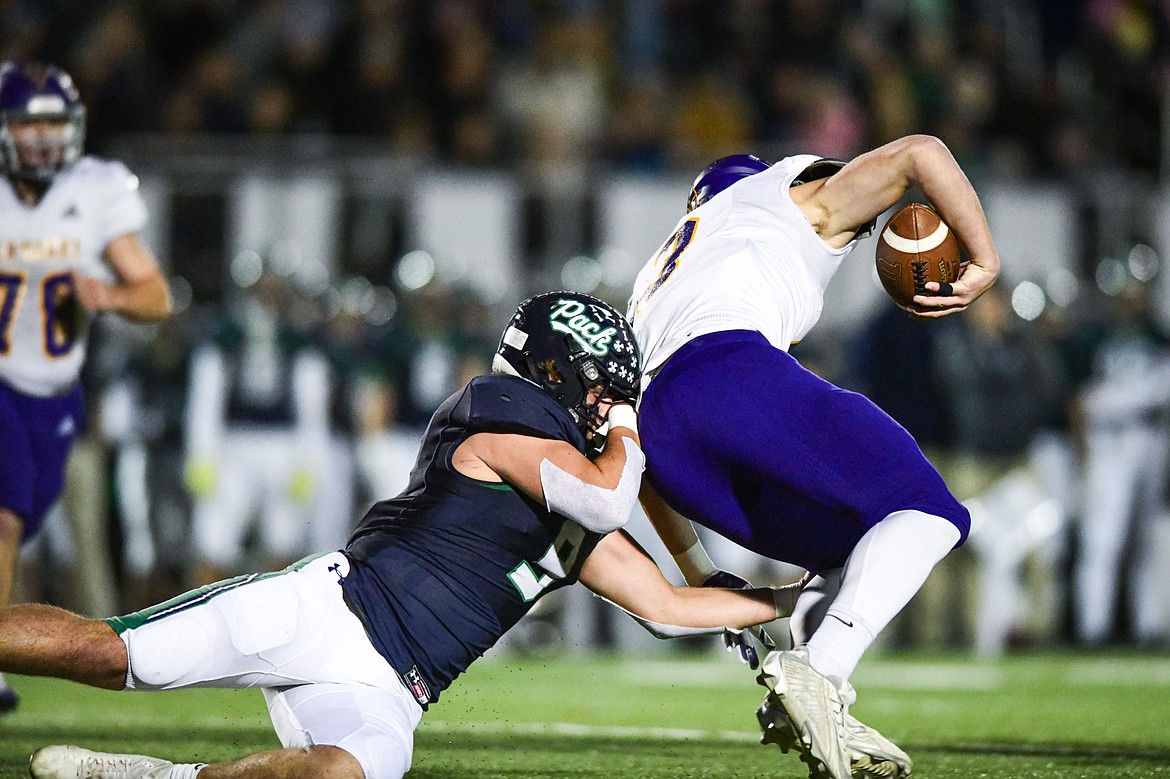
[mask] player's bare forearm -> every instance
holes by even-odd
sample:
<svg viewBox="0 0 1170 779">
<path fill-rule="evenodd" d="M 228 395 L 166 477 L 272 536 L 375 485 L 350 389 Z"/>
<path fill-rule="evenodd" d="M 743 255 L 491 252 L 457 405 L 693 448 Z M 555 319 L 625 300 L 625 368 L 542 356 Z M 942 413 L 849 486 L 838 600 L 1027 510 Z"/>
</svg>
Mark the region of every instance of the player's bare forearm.
<svg viewBox="0 0 1170 779">
<path fill-rule="evenodd" d="M 794 197 L 824 240 L 831 245 L 842 246 L 854 237 L 854 231 L 889 208 L 911 188 L 918 187 L 939 213 L 966 250 L 969 260 L 949 296 L 928 295 L 916 300 L 912 313 L 926 317 L 942 316 L 963 309 L 986 291 L 999 276 L 1000 262 L 982 207 L 974 188 L 945 145 L 933 136 L 915 135 L 899 139 L 856 158 L 819 188 Z M 926 286 L 930 293 L 938 292 L 938 285 L 932 281 Z"/>
<path fill-rule="evenodd" d="M 110 289 L 111 303 L 109 309 L 132 321 L 147 323 L 160 321 L 170 315 L 173 307 L 169 284 L 163 275 L 159 274 L 134 283 L 117 285 Z"/>
<path fill-rule="evenodd" d="M 978 196 L 968 179 L 946 147 L 940 141 L 932 144 L 918 147 L 914 157 L 912 183 L 919 187 L 955 234 L 973 262 L 978 263 L 984 270 L 997 275 L 1001 264 Z"/>
<path fill-rule="evenodd" d="M 777 615 L 773 592 L 767 588 L 739 590 L 681 587 L 670 584 L 650 557 L 622 530 L 606 536 L 598 545 L 583 565 L 580 580 L 585 586 L 629 612 L 649 621 L 667 625 L 696 628 L 744 627 L 772 621 Z"/>
<path fill-rule="evenodd" d="M 915 135 L 899 139 L 858 157 L 826 182 L 822 190 L 812 197 L 823 205 L 828 214 L 828 223 L 823 228 L 829 235 L 821 234 L 828 240 L 840 232 L 847 235 L 891 207 L 911 188 L 918 187 L 943 218 L 972 257 L 987 257 L 988 266 L 998 271 L 998 258 L 977 194 L 945 144 L 933 136 Z"/>
<path fill-rule="evenodd" d="M 640 438 L 635 429 L 624 426 L 616 426 L 611 424 L 607 432 L 605 448 L 592 462 L 599 472 L 601 479 L 600 484 L 608 488 L 613 487 L 619 480 L 625 467 L 627 452 L 626 448 L 621 439 L 628 438 L 640 448 Z"/>
<path fill-rule="evenodd" d="M 695 545 L 699 540 L 694 528 L 688 519 L 671 508 L 649 483 L 647 479 L 643 479 L 639 495 L 639 501 L 648 518 L 671 555 L 678 555 Z"/>
<path fill-rule="evenodd" d="M 90 288 L 79 292 L 82 304 L 92 311 L 111 310 L 131 320 L 141 322 L 154 322 L 166 318 L 172 311 L 172 302 L 169 284 L 154 255 L 136 234 L 126 234 L 111 240 L 106 246 L 104 257 L 118 278 L 118 283 L 112 286 L 104 285 L 104 290 L 96 287 L 102 283 L 95 280 L 80 280 Z"/>
<path fill-rule="evenodd" d="M 535 500 L 547 502 L 541 474 L 541 464 L 547 462 L 584 484 L 610 490 L 617 488 L 625 469 L 628 452 L 622 439 L 627 438 L 638 445 L 638 435 L 629 428 L 621 427 L 609 431 L 603 452 L 593 460 L 586 458 L 569 443 L 517 434 L 480 433 L 470 437 L 453 455 L 453 462 L 459 471 L 473 477 L 488 480 L 498 477 L 518 488 Z M 475 470 L 477 463 L 485 469 L 482 473 Z"/>
<path fill-rule="evenodd" d="M 912 313 L 925 318 L 943 316 L 963 310 L 995 283 L 1000 271 L 1000 260 L 983 210 L 976 192 L 948 149 L 935 139 L 933 143 L 916 146 L 912 158 L 911 183 L 920 189 L 956 236 L 966 252 L 968 260 L 952 288 L 952 295 L 938 296 L 939 286 L 935 281 L 927 284 L 928 295 L 915 297 Z"/>
</svg>

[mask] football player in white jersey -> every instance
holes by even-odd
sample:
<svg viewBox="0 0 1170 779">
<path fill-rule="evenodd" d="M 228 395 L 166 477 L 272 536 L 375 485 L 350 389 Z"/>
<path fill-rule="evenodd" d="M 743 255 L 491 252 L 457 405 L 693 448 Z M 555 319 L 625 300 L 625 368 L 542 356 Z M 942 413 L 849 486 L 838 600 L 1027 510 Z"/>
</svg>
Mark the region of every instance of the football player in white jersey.
<svg viewBox="0 0 1170 779">
<path fill-rule="evenodd" d="M 87 319 L 97 312 L 112 311 L 136 321 L 156 321 L 168 315 L 171 307 L 169 286 L 152 253 L 137 236 L 148 216 L 134 176 L 121 164 L 82 155 L 85 110 L 70 76 L 51 65 L 9 62 L 0 64 L 0 161 L 6 174 L 0 184 L 0 448 L 5 453 L 0 459 L 0 606 L 10 601 L 18 548 L 38 531 L 48 510 L 61 491 L 69 448 L 83 421 L 82 395 L 78 380 L 85 354 Z M 0 680 L 0 712 L 15 707 L 19 698 Z"/>
<path fill-rule="evenodd" d="M 696 180 L 686 214 L 636 280 L 628 310 L 645 362 L 640 410 L 647 464 L 643 505 L 690 584 L 727 584 L 735 577 L 718 571 L 699 545 L 689 518 L 760 554 L 806 568 L 812 575 L 791 621 L 795 650 L 768 654 L 761 679 L 770 690 L 759 715 L 765 739 L 798 751 L 814 777 L 905 776 L 912 766 L 905 752 L 846 714 L 853 695 L 848 679 L 865 650 L 920 587 L 935 564 L 968 535 L 969 516 L 905 430 L 863 396 L 839 389 L 799 365 L 787 351 L 817 323 L 829 279 L 878 216 L 916 186 L 936 208 L 970 255 L 957 282 L 945 289 L 932 282 L 908 309 L 915 317 L 934 318 L 962 311 L 993 284 L 1001 265 L 977 195 L 946 146 L 934 137 L 911 135 L 844 163 L 805 154 L 770 164 L 746 154 L 713 162 Z"/>
</svg>

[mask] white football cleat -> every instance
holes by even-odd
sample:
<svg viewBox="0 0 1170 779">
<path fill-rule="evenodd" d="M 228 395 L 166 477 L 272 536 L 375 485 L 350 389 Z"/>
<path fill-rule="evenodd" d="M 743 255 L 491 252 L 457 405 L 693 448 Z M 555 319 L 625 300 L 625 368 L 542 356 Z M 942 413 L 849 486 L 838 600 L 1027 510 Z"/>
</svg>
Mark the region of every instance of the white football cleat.
<svg viewBox="0 0 1170 779">
<path fill-rule="evenodd" d="M 913 763 L 908 754 L 874 728 L 868 726 L 846 713 L 846 741 L 854 779 L 866 779 L 872 777 L 878 779 L 903 779 L 912 773 Z"/>
<path fill-rule="evenodd" d="M 795 749 L 808 768 L 811 779 L 851 779 L 850 761 L 846 743 L 845 706 L 836 685 L 809 665 L 807 651 L 804 647 L 789 651 L 775 651 L 768 654 L 763 663 L 758 681 L 772 692 L 775 704 L 781 708 L 792 728 L 792 737 L 787 745 Z M 784 751 L 783 736 L 775 720 L 760 716 L 764 743 L 779 743 Z M 768 706 L 764 706 L 758 714 L 763 715 Z"/>
<path fill-rule="evenodd" d="M 140 755 L 104 753 L 66 745 L 54 745 L 41 748 L 30 757 L 29 774 L 35 779 L 166 779 L 174 763 L 161 759 Z"/>
<path fill-rule="evenodd" d="M 905 752 L 875 729 L 864 724 L 847 712 L 845 717 L 846 744 L 853 779 L 904 779 L 912 773 L 913 764 L 911 759 Z M 762 733 L 761 743 L 766 744 L 776 743 L 784 754 L 796 747 L 796 735 L 788 716 L 772 694 L 768 693 L 757 713 Z"/>
</svg>

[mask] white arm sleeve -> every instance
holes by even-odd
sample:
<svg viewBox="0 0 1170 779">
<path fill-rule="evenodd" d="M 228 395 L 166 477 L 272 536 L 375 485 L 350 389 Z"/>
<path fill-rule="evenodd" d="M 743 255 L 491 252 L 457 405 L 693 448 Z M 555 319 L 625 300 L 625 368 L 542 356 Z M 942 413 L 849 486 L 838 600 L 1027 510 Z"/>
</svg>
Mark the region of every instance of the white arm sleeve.
<svg viewBox="0 0 1170 779">
<path fill-rule="evenodd" d="M 540 475 L 547 508 L 551 511 L 566 517 L 593 532 L 609 533 L 625 525 L 637 500 L 645 458 L 639 446 L 632 438 L 622 437 L 626 455 L 626 460 L 619 482 L 612 490 L 587 483 L 561 469 L 546 458 L 540 465 Z"/>
</svg>

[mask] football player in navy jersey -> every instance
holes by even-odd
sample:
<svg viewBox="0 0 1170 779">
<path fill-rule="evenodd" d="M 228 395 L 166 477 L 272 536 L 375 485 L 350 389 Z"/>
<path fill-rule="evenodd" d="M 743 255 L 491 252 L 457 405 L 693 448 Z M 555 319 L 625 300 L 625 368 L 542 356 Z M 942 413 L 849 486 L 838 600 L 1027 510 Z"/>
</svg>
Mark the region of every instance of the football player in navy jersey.
<svg viewBox="0 0 1170 779">
<path fill-rule="evenodd" d="M 86 110 L 69 75 L 50 64 L 0 62 L 0 217 L 0 453 L 0 607 L 10 601 L 18 548 L 38 532 L 48 511 L 63 489 L 65 466 L 72 443 L 83 424 L 83 403 L 79 376 L 85 356 L 88 318 L 93 314 L 109 310 L 135 321 L 158 321 L 170 314 L 170 288 L 154 257 L 139 237 L 148 217 L 136 178 L 121 163 L 82 155 Z M 0 677 L 0 712 L 15 707 L 19 699 Z"/>
<path fill-rule="evenodd" d="M 848 678 L 876 636 L 916 593 L 936 563 L 967 537 L 970 517 L 908 433 L 865 397 L 836 387 L 800 365 L 788 352 L 819 320 L 830 279 L 876 218 L 916 186 L 935 207 L 970 255 L 954 285 L 930 282 L 907 310 L 929 320 L 962 311 L 993 284 L 1001 264 L 976 192 L 945 145 L 930 136 L 909 136 L 842 163 L 806 153 L 771 164 L 747 154 L 717 160 L 696 178 L 684 215 L 659 252 L 646 263 L 636 281 L 627 311 L 646 361 L 639 409 L 645 430 L 647 513 L 690 584 L 702 584 L 717 572 L 686 519 L 693 520 L 762 555 L 800 566 L 813 574 L 791 622 L 795 649 L 767 655 L 760 679 L 771 689 L 759 716 L 766 740 L 799 752 L 814 779 L 907 775 L 912 763 L 900 749 L 847 714 L 854 695 Z M 718 398 L 720 414 L 707 413 L 713 398 Z"/>
<path fill-rule="evenodd" d="M 545 594 L 577 581 L 620 607 L 661 638 L 756 625 L 790 613 L 799 588 L 709 589 L 670 586 L 649 557 L 621 530 L 637 500 L 643 463 L 633 406 L 642 367 L 632 332 L 620 313 L 601 301 L 578 293 L 555 291 L 523 302 L 502 336 L 491 374 L 476 378 L 439 406 L 425 433 L 409 484 L 402 494 L 372 506 L 343 550 L 306 559 L 286 570 L 223 581 L 134 614 L 92 621 L 43 604 L 0 609 L 0 669 L 58 677 L 110 689 L 162 690 L 189 687 L 261 687 L 283 748 L 217 764 L 177 764 L 147 756 L 98 753 L 72 746 L 48 746 L 33 754 L 29 772 L 39 779 L 85 776 L 95 779 L 219 779 L 227 777 L 341 777 L 395 779 L 410 769 L 414 730 L 424 711 L 470 663 L 485 652 Z"/>
</svg>

